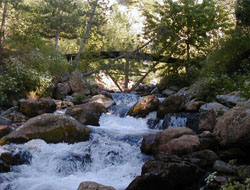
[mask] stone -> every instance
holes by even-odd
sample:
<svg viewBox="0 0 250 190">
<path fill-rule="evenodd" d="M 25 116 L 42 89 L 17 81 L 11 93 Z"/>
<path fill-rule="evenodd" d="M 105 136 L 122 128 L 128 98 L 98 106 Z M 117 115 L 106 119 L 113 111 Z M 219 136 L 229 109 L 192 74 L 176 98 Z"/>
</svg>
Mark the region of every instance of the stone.
<svg viewBox="0 0 250 190">
<path fill-rule="evenodd" d="M 182 101 L 186 102 L 190 102 L 192 100 L 197 98 L 198 96 L 199 98 L 199 94 L 201 94 L 200 86 L 203 84 L 201 82 L 197 82 L 193 84 L 189 87 L 185 87 L 181 89 L 176 93 L 181 97 Z"/>
<path fill-rule="evenodd" d="M 189 101 L 191 102 L 187 102 L 184 107 L 185 111 L 190 112 L 198 112 L 201 106 L 205 104 L 205 102 L 201 101 Z"/>
<path fill-rule="evenodd" d="M 216 123 L 218 117 L 222 116 L 229 108 L 224 106 L 223 105 L 216 102 L 211 102 L 213 103 L 208 103 L 201 106 L 200 110 L 199 123 L 198 129 L 200 132 L 205 131 L 210 131 L 212 132 Z"/>
<path fill-rule="evenodd" d="M 241 148 L 246 147 L 246 151 L 249 150 L 250 146 L 250 99 L 248 102 L 237 104 L 237 106 L 232 109 L 231 109 L 224 113 L 224 115 L 219 118 L 216 124 L 213 132 L 216 138 L 219 142 L 221 146 L 228 147 L 232 146 Z"/>
<path fill-rule="evenodd" d="M 160 118 L 164 118 L 164 116 L 168 113 L 175 113 L 180 112 L 182 107 L 183 103 L 180 96 L 178 95 L 172 95 L 168 97 L 165 100 L 159 104 L 157 112 L 157 117 Z"/>
<path fill-rule="evenodd" d="M 151 95 L 143 97 L 129 110 L 127 115 L 129 115 L 135 117 L 146 117 L 150 112 L 155 111 L 157 110 L 159 103 L 159 99 L 157 98 L 153 95 Z"/>
<path fill-rule="evenodd" d="M 142 142 L 142 144 L 140 148 L 142 153 L 149 155 L 152 155 L 154 151 L 155 147 L 154 148 L 155 137 L 156 139 L 156 134 L 149 134 L 151 135 L 144 136 Z"/>
<path fill-rule="evenodd" d="M 191 129 L 184 127 L 181 127 L 177 128 L 169 128 L 161 132 L 156 135 L 155 143 L 159 145 L 161 144 L 165 144 L 172 140 L 173 139 L 178 138 L 184 135 L 194 135 L 194 133 Z"/>
<path fill-rule="evenodd" d="M 185 161 L 181 161 L 179 157 L 168 155 L 159 155 L 145 163 L 142 169 L 142 174 L 134 179 L 126 189 L 127 190 L 175 190 L 179 189 L 184 190 L 188 190 L 192 189 L 199 190 L 199 184 L 205 175 L 206 172 L 201 169 L 197 166 L 191 163 Z"/>
<path fill-rule="evenodd" d="M 72 143 L 90 140 L 89 139 L 90 135 L 90 129 L 83 125 L 73 118 L 66 115 L 44 114 L 30 119 L 26 122 L 19 128 L 8 135 L 4 137 L 0 140 L 0 145 L 11 143 L 24 143 L 30 140 L 35 139 L 41 139 L 49 143 L 59 143 L 61 142 Z"/>
<path fill-rule="evenodd" d="M 186 154 L 191 153 L 195 150 L 197 150 L 200 144 L 199 139 L 197 136 L 193 135 L 184 135 L 180 137 L 170 140 L 168 143 L 160 145 L 159 148 L 159 152 L 169 153 L 171 154 L 175 154 L 179 156 L 185 155 Z"/>
<path fill-rule="evenodd" d="M 62 83 L 58 83 L 55 88 L 53 94 L 54 98 L 57 99 L 61 100 L 65 98 L 68 94 L 68 92 L 69 92 L 67 87 Z"/>
<path fill-rule="evenodd" d="M 78 72 L 73 72 L 70 77 L 69 83 L 71 88 L 74 93 L 85 93 L 83 94 L 89 95 L 91 93 L 90 90 L 89 90 L 87 85 L 87 81 L 82 78 L 80 73 Z"/>
<path fill-rule="evenodd" d="M 46 113 L 52 113 L 56 111 L 56 104 L 54 100 L 52 99 L 46 98 L 42 98 L 38 100 L 24 100 L 26 99 L 19 100 L 19 108 L 20 112 L 29 117 L 34 117 L 38 115 L 40 115 Z"/>
<path fill-rule="evenodd" d="M 1 138 L 7 135 L 13 131 L 12 127 L 5 125 L 0 125 L 0 138 Z"/>
<path fill-rule="evenodd" d="M 156 87 L 149 93 L 152 94 L 160 94 L 158 87 Z"/>
<path fill-rule="evenodd" d="M 88 103 L 97 103 L 101 104 L 107 109 L 111 107 L 113 105 L 115 105 L 115 101 L 112 99 L 112 95 L 111 98 L 101 94 L 100 95 L 96 95 L 87 100 Z"/>
<path fill-rule="evenodd" d="M 233 167 L 226 163 L 220 160 L 216 160 L 216 162 L 214 164 L 213 169 L 218 172 L 222 174 L 233 175 L 237 174 L 237 170 Z"/>
<path fill-rule="evenodd" d="M 26 151 L 18 151 L 17 153 L 13 153 L 7 152 L 2 153 L 0 157 L 6 165 L 15 166 L 15 165 L 30 164 L 30 163 L 32 159 L 32 154 L 30 152 Z"/>
<path fill-rule="evenodd" d="M 246 99 L 239 96 L 239 92 L 237 93 L 225 95 L 218 95 L 216 96 L 216 100 L 220 103 L 228 107 L 234 107 L 237 103 L 241 102 L 246 101 Z"/>
<path fill-rule="evenodd" d="M 81 183 L 78 188 L 77 190 L 115 190 L 115 188 L 110 186 L 106 186 L 99 184 L 95 182 L 89 181 L 84 181 L 86 182 L 81 182 Z"/>
<path fill-rule="evenodd" d="M 168 96 L 172 95 L 176 93 L 174 90 L 166 89 L 162 91 L 162 93 L 164 96 Z"/>
<path fill-rule="evenodd" d="M 191 156 L 193 158 L 197 158 L 204 161 L 199 164 L 198 163 L 199 167 L 206 169 L 207 168 L 213 167 L 214 164 L 216 160 L 220 159 L 219 158 L 215 152 L 211 150 L 200 150 L 202 151 L 193 152 Z"/>
<path fill-rule="evenodd" d="M 81 123 L 86 125 L 90 125 L 99 126 L 99 119 L 102 113 L 106 113 L 107 111 L 106 107 L 103 105 L 99 103 L 93 103 L 89 102 L 89 103 L 78 105 L 72 107 L 68 109 L 67 110 L 65 114 L 70 116 L 74 118 L 80 122 Z"/>
</svg>

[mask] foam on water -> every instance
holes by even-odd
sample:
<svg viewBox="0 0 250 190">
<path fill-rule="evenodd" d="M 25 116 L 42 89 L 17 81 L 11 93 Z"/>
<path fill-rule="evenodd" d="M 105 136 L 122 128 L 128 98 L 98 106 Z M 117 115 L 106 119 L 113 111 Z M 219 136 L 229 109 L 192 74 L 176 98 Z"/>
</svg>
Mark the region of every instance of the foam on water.
<svg viewBox="0 0 250 190">
<path fill-rule="evenodd" d="M 0 153 L 12 150 L 20 150 L 29 151 L 32 156 L 31 164 L 26 165 L 14 166 L 12 172 L 0 174 L 0 190 L 76 190 L 80 183 L 84 181 L 94 181 L 101 184 L 112 186 L 119 190 L 125 189 L 134 178 L 141 173 L 141 168 L 147 157 L 141 153 L 140 148 L 143 134 L 157 132 L 147 128 L 147 119 L 156 117 L 156 112 L 150 114 L 147 118 L 135 118 L 128 116 L 122 118 L 109 113 L 101 115 L 100 122 L 100 127 L 89 126 L 92 131 L 91 139 L 87 142 L 83 142 L 72 144 L 61 143 L 55 144 L 48 144 L 42 140 L 33 140 L 21 145 L 7 145 L 0 147 Z M 112 95 L 119 105 L 132 105 L 138 100 L 139 96 L 135 95 L 120 95 Z"/>
</svg>

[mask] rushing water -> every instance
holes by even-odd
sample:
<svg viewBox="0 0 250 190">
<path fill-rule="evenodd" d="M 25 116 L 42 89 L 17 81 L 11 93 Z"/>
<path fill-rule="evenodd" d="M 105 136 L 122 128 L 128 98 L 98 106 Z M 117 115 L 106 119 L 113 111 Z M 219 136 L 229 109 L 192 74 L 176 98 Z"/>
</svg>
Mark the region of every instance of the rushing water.
<svg viewBox="0 0 250 190">
<path fill-rule="evenodd" d="M 15 166 L 12 172 L 0 174 L 0 190 L 76 190 L 79 185 L 82 181 L 93 181 L 105 185 L 109 185 L 121 190 L 125 189 L 134 178 L 141 173 L 141 168 L 147 157 L 141 153 L 140 148 L 142 137 L 145 134 L 156 132 L 156 130 L 151 130 L 147 128 L 147 119 L 156 117 L 156 113 L 152 113 L 146 118 L 136 118 L 125 116 L 127 110 L 140 98 L 136 95 L 120 94 L 113 94 L 113 97 L 117 104 L 115 108 L 111 109 L 110 113 L 103 114 L 100 119 L 100 127 L 89 126 L 92 130 L 91 140 L 87 142 L 83 142 L 72 144 L 61 143 L 55 144 L 48 144 L 42 140 L 33 140 L 21 145 L 6 145 L 0 148 L 0 153 L 6 151 L 19 152 L 21 151 L 30 153 L 32 157 L 30 164 Z"/>
</svg>

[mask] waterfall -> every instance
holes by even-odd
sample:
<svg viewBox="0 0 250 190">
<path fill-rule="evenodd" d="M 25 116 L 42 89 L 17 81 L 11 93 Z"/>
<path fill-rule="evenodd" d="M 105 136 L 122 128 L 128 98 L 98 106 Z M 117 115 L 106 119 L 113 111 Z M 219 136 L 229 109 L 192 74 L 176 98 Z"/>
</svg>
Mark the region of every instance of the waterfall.
<svg viewBox="0 0 250 190">
<path fill-rule="evenodd" d="M 15 152 L 19 151 L 28 153 L 31 157 L 30 164 L 26 164 L 13 167 L 13 171 L 0 174 L 0 190 L 76 190 L 81 181 L 93 181 L 105 185 L 112 186 L 119 190 L 125 189 L 132 180 L 138 175 L 140 175 L 142 166 L 148 158 L 140 152 L 140 147 L 143 135 L 156 132 L 156 130 L 148 129 L 147 124 L 147 119 L 156 117 L 155 113 L 150 114 L 147 118 L 134 118 L 123 114 L 121 118 L 118 113 L 120 109 L 126 107 L 126 109 L 132 106 L 140 97 L 134 94 L 124 94 L 118 93 L 113 95 L 117 108 L 117 112 L 112 111 L 102 115 L 99 122 L 101 127 L 88 126 L 92 131 L 91 139 L 87 142 L 83 142 L 72 144 L 61 143 L 55 144 L 48 144 L 42 140 L 33 140 L 21 145 L 12 144 L 0 147 L 0 152 Z"/>
</svg>

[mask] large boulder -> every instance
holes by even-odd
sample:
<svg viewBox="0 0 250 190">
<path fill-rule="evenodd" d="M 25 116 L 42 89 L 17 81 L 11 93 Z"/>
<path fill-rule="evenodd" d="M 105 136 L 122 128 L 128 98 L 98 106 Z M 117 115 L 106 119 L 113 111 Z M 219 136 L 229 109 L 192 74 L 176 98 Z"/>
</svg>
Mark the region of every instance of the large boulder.
<svg viewBox="0 0 250 190">
<path fill-rule="evenodd" d="M 153 149 L 151 150 L 153 154 L 164 153 L 170 153 L 178 155 L 184 155 L 192 152 L 198 149 L 200 144 L 199 138 L 197 137 L 191 129 L 183 127 L 178 127 L 180 128 L 169 128 L 161 132 L 156 135 L 155 142 L 151 145 L 149 146 Z"/>
<path fill-rule="evenodd" d="M 183 136 L 171 140 L 165 144 L 163 144 L 159 146 L 159 152 L 175 154 L 181 156 L 186 154 L 191 153 L 196 150 L 197 150 L 200 144 L 199 138 L 197 136 L 193 135 L 183 135 Z"/>
<path fill-rule="evenodd" d="M 201 91 L 200 87 L 202 84 L 201 82 L 197 82 L 193 84 L 189 87 L 185 87 L 179 90 L 177 93 L 182 99 L 185 102 L 189 102 L 194 99 L 198 99 L 196 98 L 199 97 L 202 92 Z"/>
<path fill-rule="evenodd" d="M 127 188 L 126 190 L 175 190 L 179 189 L 184 190 L 199 190 L 199 183 L 205 175 L 204 171 L 195 165 L 189 162 L 183 161 L 179 158 L 173 155 L 167 155 L 157 155 L 153 161 L 152 159 L 145 163 L 142 169 L 142 174 L 134 179 Z"/>
<path fill-rule="evenodd" d="M 222 116 L 229 108 L 223 105 L 216 102 L 210 102 L 212 103 L 208 103 L 201 106 L 200 110 L 199 123 L 198 130 L 201 131 L 213 131 L 215 125 L 218 117 Z"/>
<path fill-rule="evenodd" d="M 160 104 L 158 107 L 157 113 L 157 117 L 160 118 L 164 118 L 164 116 L 168 113 L 176 113 L 181 111 L 183 104 L 183 102 L 180 96 L 175 94 L 176 95 L 172 95 L 168 97 L 162 102 Z"/>
<path fill-rule="evenodd" d="M 38 115 L 40 115 L 46 113 L 52 113 L 56 111 L 56 104 L 54 100 L 49 98 L 42 98 L 38 100 L 31 100 L 21 99 L 19 102 L 19 108 L 21 112 L 22 113 L 27 116 L 30 117 L 34 117 Z"/>
<path fill-rule="evenodd" d="M 90 125 L 99 126 L 99 119 L 102 113 L 106 113 L 107 111 L 106 107 L 102 104 L 98 103 L 93 103 L 89 102 L 89 103 L 78 105 L 72 107 L 68 109 L 67 108 L 66 114 L 74 118 L 80 122 L 81 123 L 86 125 Z"/>
<path fill-rule="evenodd" d="M 165 144 L 172 140 L 173 139 L 178 138 L 184 135 L 194 135 L 194 133 L 191 129 L 184 127 L 180 127 L 176 128 L 169 128 L 163 131 L 158 134 L 157 135 L 155 140 L 156 144 Z"/>
<path fill-rule="evenodd" d="M 101 104 L 106 108 L 108 109 L 109 108 L 113 105 L 115 105 L 115 101 L 111 98 L 113 97 L 108 97 L 102 94 L 98 95 L 96 95 L 92 97 L 91 98 L 86 100 L 88 103 L 97 103 Z"/>
<path fill-rule="evenodd" d="M 190 112 L 198 112 L 201 106 L 205 104 L 205 102 L 201 101 L 189 101 L 191 102 L 187 102 L 184 107 L 185 111 Z"/>
<path fill-rule="evenodd" d="M 64 99 L 68 94 L 68 88 L 62 83 L 58 83 L 55 88 L 53 94 L 54 98 L 57 99 Z"/>
<path fill-rule="evenodd" d="M 116 189 L 110 186 L 106 186 L 99 184 L 95 182 L 89 181 L 84 181 L 86 182 L 82 182 L 79 186 L 77 190 L 114 190 Z"/>
<path fill-rule="evenodd" d="M 250 147 L 250 99 L 249 101 L 242 103 L 237 104 L 237 106 L 232 109 L 228 110 L 224 115 L 219 118 L 217 122 L 213 132 L 217 140 L 219 141 L 220 145 L 227 147 L 231 146 L 242 147 Z"/>
<path fill-rule="evenodd" d="M 74 93 L 83 93 L 87 95 L 90 94 L 90 91 L 88 87 L 87 82 L 86 80 L 82 78 L 81 74 L 78 72 L 73 72 L 70 77 L 69 83 L 71 88 Z"/>
<path fill-rule="evenodd" d="M 224 95 L 218 95 L 216 96 L 216 100 L 222 104 L 229 107 L 234 107 L 237 103 L 241 102 L 246 101 L 244 98 L 240 97 L 239 92 L 233 92 L 235 93 Z"/>
<path fill-rule="evenodd" d="M 146 117 L 150 112 L 155 111 L 157 110 L 159 103 L 159 99 L 157 98 L 153 95 L 149 95 L 149 96 L 142 97 L 128 112 L 128 115 L 136 117 Z"/>
<path fill-rule="evenodd" d="M 90 140 L 89 139 L 90 135 L 90 129 L 83 125 L 73 118 L 66 115 L 45 114 L 35 117 L 31 119 L 24 123 L 24 125 L 19 128 L 8 135 L 4 137 L 0 140 L 0 146 L 9 143 L 24 143 L 30 140 L 35 139 L 42 139 L 48 143 L 59 143 L 61 142 L 72 143 Z"/>
</svg>

